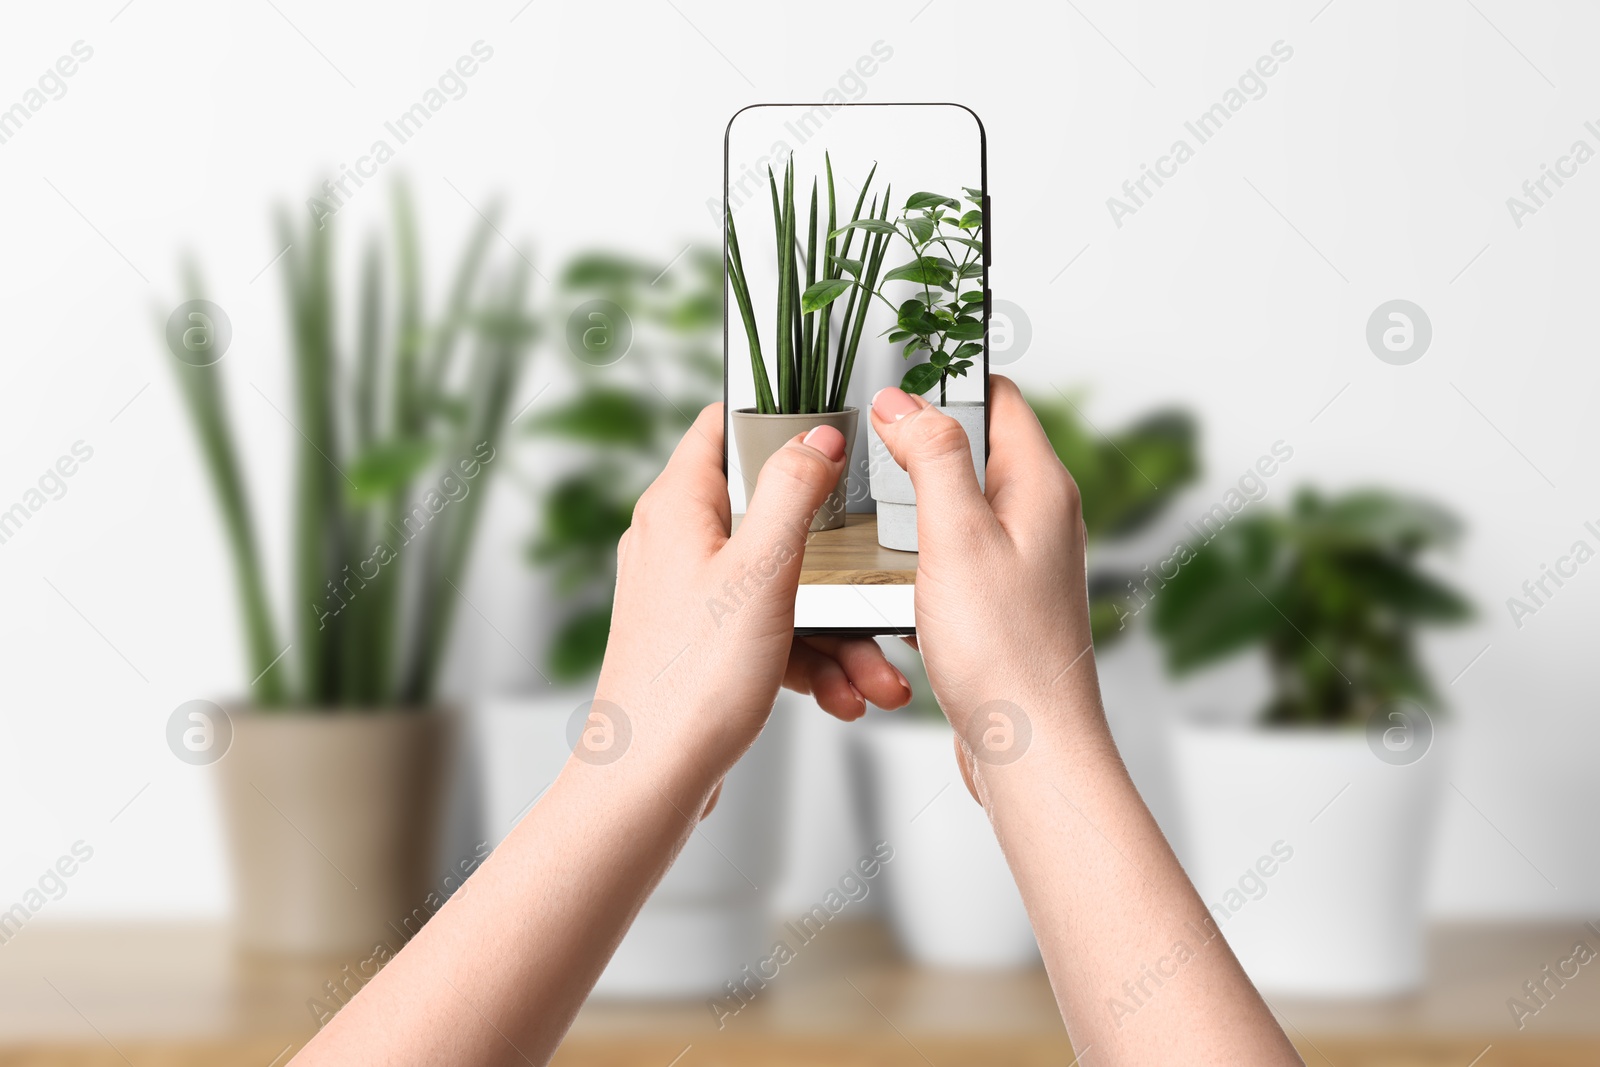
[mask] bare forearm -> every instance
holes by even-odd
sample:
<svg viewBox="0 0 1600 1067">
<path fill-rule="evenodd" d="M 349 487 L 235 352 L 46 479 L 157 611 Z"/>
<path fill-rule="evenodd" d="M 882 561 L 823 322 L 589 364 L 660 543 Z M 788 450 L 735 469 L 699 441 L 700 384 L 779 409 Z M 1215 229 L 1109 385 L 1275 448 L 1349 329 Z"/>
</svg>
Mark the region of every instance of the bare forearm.
<svg viewBox="0 0 1600 1067">
<path fill-rule="evenodd" d="M 545 1063 L 552 1055 L 627 928 L 692 831 L 715 779 L 683 764 L 631 768 L 591 766 L 574 759 L 533 810 L 421 933 L 358 995 L 303 1053 L 298 1063 Z"/>
<path fill-rule="evenodd" d="M 1054 708 L 1023 758 L 1008 766 L 980 769 L 982 795 L 1028 907 L 1061 1010 L 1077 1050 L 1095 1049 L 1091 1062 L 1105 1064 L 1173 1063 L 1288 1064 L 1301 1062 L 1234 957 L 1132 783 L 1099 712 L 1096 685 L 1066 698 L 1073 726 L 1064 730 Z"/>
</svg>

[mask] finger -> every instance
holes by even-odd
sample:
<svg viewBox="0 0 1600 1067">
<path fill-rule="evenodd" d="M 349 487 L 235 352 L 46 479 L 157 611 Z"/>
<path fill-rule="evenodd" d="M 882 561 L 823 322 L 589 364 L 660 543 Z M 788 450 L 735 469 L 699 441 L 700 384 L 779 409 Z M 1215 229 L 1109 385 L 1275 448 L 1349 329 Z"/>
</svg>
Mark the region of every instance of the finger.
<svg viewBox="0 0 1600 1067">
<path fill-rule="evenodd" d="M 834 427 L 820 424 L 804 434 L 797 435 L 769 457 L 758 476 L 755 493 L 737 532 L 728 544 L 734 552 L 746 558 L 775 561 L 779 575 L 792 584 L 798 581 L 800 561 L 814 515 L 837 485 L 845 460 L 846 443 L 843 434 Z"/>
<path fill-rule="evenodd" d="M 970 531 L 993 525 L 993 514 L 978 485 L 970 444 L 966 432 L 958 422 L 921 398 L 891 387 L 878 391 L 871 404 L 871 423 L 896 463 L 909 473 L 918 501 L 918 538 L 924 549 L 935 546 L 948 530 Z"/>
<path fill-rule="evenodd" d="M 903 674 L 889 662 L 879 644 L 870 637 L 811 636 L 802 639 L 804 643 L 839 663 L 853 686 L 868 702 L 890 711 L 904 706 L 911 701 L 912 689 Z"/>
<path fill-rule="evenodd" d="M 704 408 L 680 441 L 662 472 L 640 498 L 633 509 L 632 526 L 637 527 L 665 515 L 676 528 L 706 536 L 705 548 L 714 551 L 725 539 L 731 523 L 730 504 L 723 468 L 723 404 L 717 403 Z"/>
<path fill-rule="evenodd" d="M 787 688 L 799 693 L 812 695 L 823 710 L 844 721 L 854 721 L 866 712 L 866 703 L 861 693 L 853 687 L 844 669 L 836 660 L 812 647 L 797 637 L 793 642 L 783 684 Z"/>
<path fill-rule="evenodd" d="M 990 378 L 990 452 L 986 474 L 986 494 L 997 515 L 1003 516 L 1006 508 L 1018 500 L 1036 500 L 1063 484 L 1065 469 L 1033 411 L 1013 381 L 993 374 Z"/>
</svg>

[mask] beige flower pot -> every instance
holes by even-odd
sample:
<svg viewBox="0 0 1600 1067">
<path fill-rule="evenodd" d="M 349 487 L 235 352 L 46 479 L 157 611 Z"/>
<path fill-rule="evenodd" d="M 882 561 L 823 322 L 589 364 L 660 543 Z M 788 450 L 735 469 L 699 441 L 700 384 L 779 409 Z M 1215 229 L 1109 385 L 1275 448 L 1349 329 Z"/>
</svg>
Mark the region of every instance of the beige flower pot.
<svg viewBox="0 0 1600 1067">
<path fill-rule="evenodd" d="M 442 903 L 435 881 L 444 786 L 459 727 L 454 713 L 356 710 L 263 712 L 233 709 L 233 742 L 218 764 L 234 875 L 236 932 L 242 948 L 274 953 L 316 955 L 371 951 L 376 943 L 403 944 Z"/>
<path fill-rule="evenodd" d="M 747 505 L 754 495 L 757 478 L 767 459 L 798 434 L 820 425 L 829 425 L 839 430 L 846 439 L 846 457 L 853 455 L 860 409 L 849 407 L 839 412 L 807 414 L 760 414 L 749 408 L 733 411 L 731 418 L 740 471 L 743 480 Z M 813 518 L 810 530 L 815 532 L 840 528 L 844 526 L 850 465 L 847 461 L 834 490 Z"/>
</svg>

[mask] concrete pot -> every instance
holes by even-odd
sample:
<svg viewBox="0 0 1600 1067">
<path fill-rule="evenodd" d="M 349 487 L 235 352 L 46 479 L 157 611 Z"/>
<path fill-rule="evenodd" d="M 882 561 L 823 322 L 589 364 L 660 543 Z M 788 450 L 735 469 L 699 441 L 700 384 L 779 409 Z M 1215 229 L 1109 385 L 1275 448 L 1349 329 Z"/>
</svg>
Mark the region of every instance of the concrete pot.
<svg viewBox="0 0 1600 1067">
<path fill-rule="evenodd" d="M 846 457 L 854 450 L 860 409 L 848 407 L 839 412 L 804 414 L 760 414 L 751 409 L 736 410 L 731 416 L 740 472 L 744 483 L 746 506 L 753 497 L 760 470 L 770 456 L 798 434 L 820 425 L 829 425 L 839 430 L 846 439 Z M 847 462 L 834 490 L 813 518 L 810 529 L 814 532 L 844 527 L 850 466 Z"/>
<path fill-rule="evenodd" d="M 953 750 L 953 731 L 946 722 L 875 715 L 858 734 L 868 772 L 868 791 L 875 838 L 891 843 L 896 854 L 883 873 L 891 927 L 911 961 L 927 966 L 975 969 L 1011 969 L 1037 966 L 1041 957 L 1021 896 L 984 810 L 974 802 L 961 781 Z"/>
<path fill-rule="evenodd" d="M 234 875 L 235 929 L 242 948 L 272 953 L 316 956 L 371 951 L 376 943 L 391 943 L 402 928 L 409 937 L 441 904 L 435 877 L 446 779 L 458 733 L 458 716 L 449 712 L 341 709 L 269 712 L 231 710 L 232 742 L 218 765 Z"/>
<path fill-rule="evenodd" d="M 915 495 L 909 475 L 894 459 L 868 421 L 871 496 L 877 501 L 877 527 L 879 544 L 886 548 L 912 552 L 917 551 L 917 521 Z M 978 401 L 950 401 L 941 411 L 959 422 L 967 433 L 980 488 L 985 484 L 985 405 Z"/>
<path fill-rule="evenodd" d="M 1360 731 L 1182 724 L 1176 729 L 1174 753 L 1179 802 L 1187 823 L 1186 867 L 1216 922 L 1252 980 L 1268 995 L 1358 998 L 1399 995 L 1419 990 L 1424 977 L 1423 892 L 1445 775 L 1449 731 L 1429 732 L 1411 752 L 1380 750 Z"/>
<path fill-rule="evenodd" d="M 764 732 L 726 778 L 716 809 L 701 823 L 637 917 L 595 987 L 593 994 L 601 998 L 660 1000 L 725 995 L 724 983 L 739 977 L 741 969 L 770 950 L 771 896 L 779 877 L 784 845 L 786 782 L 792 745 L 792 695 L 783 693 Z M 479 716 L 480 744 L 485 755 L 484 802 L 491 842 L 503 839 L 556 777 L 570 752 L 569 719 L 593 694 L 569 689 L 520 698 L 503 697 L 486 702 Z"/>
</svg>

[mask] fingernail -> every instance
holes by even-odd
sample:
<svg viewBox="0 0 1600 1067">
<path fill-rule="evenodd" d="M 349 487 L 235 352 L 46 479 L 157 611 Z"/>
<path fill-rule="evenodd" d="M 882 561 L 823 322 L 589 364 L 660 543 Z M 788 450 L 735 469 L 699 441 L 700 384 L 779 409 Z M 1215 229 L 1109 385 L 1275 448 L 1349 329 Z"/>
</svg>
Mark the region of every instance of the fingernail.
<svg viewBox="0 0 1600 1067">
<path fill-rule="evenodd" d="M 865 705 L 866 701 L 864 696 L 855 686 L 852 681 L 851 683 L 847 683 L 853 695 L 861 702 Z"/>
<path fill-rule="evenodd" d="M 895 668 L 895 672 L 899 680 L 901 685 L 909 696 L 913 692 L 909 682 L 902 672 Z"/>
<path fill-rule="evenodd" d="M 874 412 L 883 420 L 892 422 L 897 421 L 918 410 L 918 406 L 911 396 L 896 387 L 886 387 L 874 395 L 871 406 Z"/>
<path fill-rule="evenodd" d="M 842 433 L 836 428 L 826 425 L 819 425 L 808 432 L 802 439 L 802 443 L 823 453 L 836 462 L 844 458 L 846 441 Z"/>
</svg>

